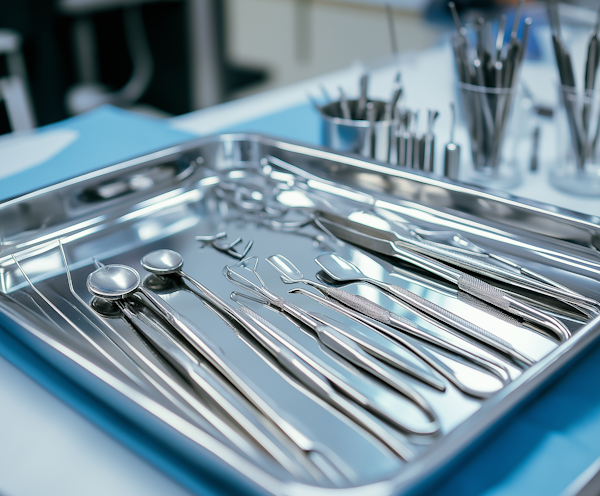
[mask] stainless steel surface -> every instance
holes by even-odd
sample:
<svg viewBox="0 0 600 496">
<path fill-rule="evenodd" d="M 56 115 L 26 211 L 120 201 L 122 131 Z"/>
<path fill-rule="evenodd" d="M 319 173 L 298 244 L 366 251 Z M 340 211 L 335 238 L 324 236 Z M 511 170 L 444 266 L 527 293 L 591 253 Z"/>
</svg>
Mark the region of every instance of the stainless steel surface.
<svg viewBox="0 0 600 496">
<path fill-rule="evenodd" d="M 239 317 L 237 313 L 217 296 L 197 281 L 182 271 L 184 261 L 180 254 L 172 250 L 155 250 L 147 254 L 141 259 L 141 264 L 144 269 L 159 276 L 178 275 L 191 283 L 198 288 L 209 302 L 230 317 L 236 317 L 247 330 L 249 326 L 245 319 Z M 252 421 L 252 416 L 245 415 L 229 403 L 219 396 L 215 401 L 234 419 L 272 456 L 292 473 L 297 473 L 303 464 L 306 468 L 308 460 L 292 461 L 275 445 L 259 431 L 257 431 Z M 173 348 L 174 344 L 165 344 L 164 341 L 158 343 L 158 350 L 166 350 L 166 354 L 176 361 L 178 366 L 194 378 L 197 376 L 194 363 L 190 364 L 188 356 L 181 357 L 181 351 Z M 344 474 L 338 474 L 332 482 L 339 480 Z M 319 479 L 319 475 L 315 473 L 316 466 L 311 473 Z M 209 393 L 212 399 L 216 393 Z M 334 467 L 334 463 L 329 461 L 330 465 Z M 155 342 L 156 337 L 150 339 Z M 321 475 L 326 476 L 327 471 Z M 311 467 L 307 466 L 309 472 Z M 300 470 L 300 474 L 304 473 Z"/>
<path fill-rule="evenodd" d="M 421 428 L 418 432 L 414 427 L 409 430 L 416 434 L 433 434 L 439 432 L 439 422 L 436 413 L 424 398 L 406 382 L 401 380 L 393 370 L 385 364 L 373 359 L 365 350 L 356 343 L 354 339 L 348 338 L 348 334 L 343 326 L 337 321 L 321 314 L 310 314 L 321 324 L 314 328 L 320 340 L 333 350 L 353 364 L 369 373 L 411 400 L 423 410 L 433 421 L 428 423 L 426 429 Z"/>
<path fill-rule="evenodd" d="M 381 162 L 398 164 L 398 158 L 396 134 L 398 126 L 396 115 L 398 110 L 397 105 L 402 93 L 401 74 L 397 73 L 392 86 L 392 94 L 389 101 L 368 101 L 368 74 L 363 75 L 360 80 L 359 95 L 358 100 L 348 100 L 340 87 L 340 100 L 335 102 L 328 102 L 322 106 L 318 104 L 309 96 L 315 107 L 322 117 L 322 128 L 323 140 L 325 144 L 336 151 L 351 152 L 359 154 L 367 158 L 374 158 Z M 432 147 L 433 134 L 429 142 Z"/>
<path fill-rule="evenodd" d="M 374 158 L 379 161 L 387 163 L 389 161 L 390 145 L 390 137 L 392 121 L 390 115 L 390 119 L 385 119 L 378 122 L 374 123 L 373 127 L 374 131 L 374 153 L 366 158 Z"/>
<path fill-rule="evenodd" d="M 351 375 L 348 368 L 343 372 L 335 361 L 327 361 L 314 355 L 252 310 L 246 307 L 241 310 L 257 324 L 253 328 L 252 335 L 268 349 L 274 355 L 284 368 L 316 394 L 321 397 L 377 437 L 398 456 L 407 461 L 411 460 L 414 455 L 407 443 L 383 423 L 374 417 L 369 416 L 367 412 L 360 412 L 359 406 L 363 406 L 368 410 L 373 408 L 372 400 L 378 396 L 372 392 L 377 386 L 364 381 L 360 375 Z M 406 405 L 395 403 L 395 408 L 406 409 Z M 347 395 L 342 395 L 337 392 L 337 387 Z M 412 417 L 419 417 L 413 408 Z M 387 419 L 395 422 L 396 416 Z M 345 396 L 352 398 L 354 402 L 349 401 Z M 364 396 L 363 392 L 368 392 L 368 396 Z M 434 425 L 438 425 L 435 417 Z M 278 345 L 283 343 L 283 348 Z M 275 342 L 270 338 L 275 338 Z"/>
<path fill-rule="evenodd" d="M 510 269 L 534 281 L 544 283 L 546 288 L 552 286 L 552 295 L 558 295 L 560 300 L 566 293 L 571 299 L 566 301 L 591 318 L 598 313 L 597 307 L 599 303 L 593 299 L 587 298 L 535 271 L 521 266 L 508 258 L 489 251 L 474 243 L 456 231 L 439 231 L 423 229 L 409 222 L 404 218 L 395 213 L 385 209 L 375 208 L 375 212 L 387 220 L 402 233 L 414 238 L 434 243 L 439 243 L 446 249 L 484 259 L 498 264 L 506 269 Z"/>
<path fill-rule="evenodd" d="M 362 119 L 352 119 L 351 112 L 349 117 L 344 116 L 340 110 L 340 102 L 336 101 L 319 108 L 322 119 L 322 132 L 324 141 L 328 146 L 337 151 L 344 152 L 350 152 L 360 154 L 370 159 L 373 155 L 374 139 L 371 134 L 374 134 L 374 126 L 370 123 L 366 105 L 373 103 L 373 107 L 371 121 L 376 122 L 378 115 L 383 115 L 386 102 L 370 100 L 372 101 L 365 103 Z M 356 108 L 360 105 L 360 100 L 348 100 L 348 109 Z M 370 140 L 370 145 L 366 144 L 367 140 Z"/>
<path fill-rule="evenodd" d="M 357 494 L 391 495 L 408 491 L 461 455 L 476 440 L 593 342 L 600 332 L 600 318 L 587 323 L 587 317 L 567 306 L 553 314 L 572 334 L 562 344 L 548 338 L 544 331 L 461 298 L 454 285 L 398 261 L 332 239 L 307 221 L 313 209 L 328 206 L 343 215 L 368 208 L 381 208 L 394 212 L 425 231 L 455 231 L 472 243 L 595 301 L 599 298 L 598 221 L 591 217 L 462 186 L 364 160 L 258 136 L 228 135 L 189 143 L 97 171 L 0 204 L 0 308 L 15 324 L 5 330 L 141 429 L 189 463 L 195 477 L 209 471 L 257 492 L 276 494 L 310 494 L 319 486 L 322 494 L 352 486 Z M 234 288 L 220 271 L 234 259 L 207 243 L 202 249 L 194 238 L 227 231 L 229 239 L 255 240 L 249 254 L 262 258 L 281 252 L 312 279 L 316 269 L 313 259 L 325 252 L 334 252 L 355 264 L 365 275 L 406 289 L 487 329 L 536 362 L 524 372 L 490 348 L 481 351 L 488 360 L 504 363 L 512 381 L 484 401 L 465 394 L 445 374 L 439 374 L 446 388 L 443 392 L 397 370 L 393 370 L 428 402 L 439 417 L 439 436 L 411 436 L 403 434 L 330 386 L 311 370 L 312 386 L 322 385 L 318 394 L 289 373 L 244 328 L 218 311 L 195 285 L 173 276 L 160 276 L 167 286 L 157 297 L 196 326 L 200 326 L 249 382 L 260 385 L 261 399 L 269 398 L 307 458 L 324 474 L 320 482 L 304 482 L 268 456 L 251 457 L 203 419 L 175 390 L 184 378 L 120 313 L 108 317 L 92 311 L 85 280 L 93 270 L 92 257 L 141 271 L 140 258 L 158 249 L 176 250 L 186 262 L 186 272 L 224 300 Z M 349 370 L 364 382 L 369 375 L 322 345 L 312 331 L 263 306 L 252 302 L 247 306 L 320 359 Z M 416 456 L 406 463 L 369 432 L 323 399 L 332 393 L 345 400 L 359 417 L 366 415 L 396 437 Z M 432 332 L 447 333 L 364 284 L 353 284 L 345 288 Z M 312 299 L 290 295 L 309 313 L 320 313 L 363 335 L 378 331 Z M 130 296 L 126 303 L 140 321 L 163 331 L 173 327 Z M 281 299 L 289 288 L 269 266 L 261 274 L 270 290 Z M 147 189 L 121 188 L 118 195 L 98 195 L 110 185 L 131 184 L 131 177 L 148 177 Z M 427 365 L 423 342 L 408 339 L 406 350 Z M 433 347 L 426 351 L 451 369 L 450 356 Z M 59 239 L 71 264 L 72 292 L 65 271 Z M 528 297 L 547 312 L 556 304 L 533 294 Z M 297 452 L 286 438 L 273 436 L 294 459 Z M 238 392 L 209 366 L 219 383 L 237 399 Z M 390 398 L 401 398 L 392 388 L 380 383 Z M 464 339 L 469 351 L 479 350 L 477 343 Z M 234 198 L 237 190 L 243 191 L 243 199 Z M 13 255 L 31 282 L 26 281 Z M 203 398 L 191 385 L 189 392 Z M 195 350 L 179 340 L 197 358 Z"/>
<path fill-rule="evenodd" d="M 121 265 L 108 265 L 96 270 L 88 277 L 87 286 L 93 295 L 108 299 L 120 299 L 139 291 L 151 304 L 154 310 L 179 333 L 180 337 L 220 372 L 261 412 L 287 435 L 290 441 L 308 437 L 289 424 L 281 413 L 273 400 L 265 392 L 250 381 L 237 367 L 223 349 L 208 336 L 205 332 L 148 288 L 141 286 L 139 276 L 135 270 Z M 227 308 L 219 298 L 180 270 L 183 260 L 177 252 L 159 250 L 146 255 L 142 260 L 142 266 L 156 273 L 165 274 L 176 272 L 185 276 L 185 280 L 193 281 L 210 303 L 218 306 L 222 309 Z M 302 443 L 297 443 L 300 449 L 304 449 Z M 336 466 L 329 459 L 330 466 Z M 311 446 L 315 444 L 308 439 Z M 227 309 L 230 316 L 232 310 Z"/>
<path fill-rule="evenodd" d="M 171 250 L 157 250 L 144 256 L 141 262 L 142 266 L 148 271 L 158 275 L 165 275 L 176 274 L 188 281 L 201 291 L 204 297 L 219 310 L 232 317 L 256 338 L 259 333 L 245 317 L 227 304 L 208 288 L 182 271 L 183 259 L 178 253 Z M 425 434 L 435 433 L 440 428 L 436 424 L 432 425 L 427 422 L 425 428 L 416 424 L 407 423 L 405 418 L 398 414 L 402 409 L 397 406 L 392 410 L 388 407 L 392 401 L 389 399 L 385 402 L 367 400 L 368 407 L 380 414 L 384 414 L 385 418 L 401 427 L 414 433 Z M 365 398 L 362 394 L 351 387 L 352 380 L 342 375 L 335 375 L 333 380 L 341 388 L 352 393 L 354 398 Z M 404 387 L 401 392 L 417 402 L 422 408 L 428 406 L 422 398 L 408 387 Z M 337 345 L 348 346 L 347 342 L 343 344 L 344 337 L 332 336 L 336 329 L 323 329 L 322 332 Z M 276 357 L 286 367 L 290 365 L 289 357 L 282 357 L 282 350 L 277 350 Z M 298 379 L 314 387 L 311 374 L 304 374 Z M 401 456 L 409 456 L 405 448 L 398 448 L 394 450 Z M 336 346 L 328 343 L 328 346 L 347 358 L 344 352 L 340 353 Z M 290 372 L 295 375 L 301 368 L 294 366 Z M 322 370 L 317 373 L 325 374 L 328 380 L 332 380 L 327 371 Z M 340 400 L 334 395 L 335 404 L 339 406 Z M 375 384 L 369 389 L 377 389 Z M 332 396 L 329 392 L 326 397 L 331 398 Z M 371 420 L 367 425 L 373 425 Z M 318 324 L 316 331 L 320 331 Z M 426 413 L 431 413 L 429 408 Z M 401 405 L 406 409 L 407 405 Z M 432 417 L 436 418 L 433 412 Z M 381 440 L 385 443 L 386 439 Z M 381 429 L 377 428 L 375 432 Z"/>
<path fill-rule="evenodd" d="M 242 398 L 237 397 L 222 384 L 211 370 L 196 357 L 182 346 L 179 342 L 162 329 L 141 311 L 131 308 L 119 300 L 117 304 L 123 313 L 135 328 L 148 339 L 167 361 L 171 363 L 198 391 L 200 395 L 206 395 L 212 400 L 252 439 L 289 472 L 304 480 L 322 480 L 323 476 L 313 470 L 312 475 L 303 467 L 303 463 L 288 452 L 288 448 L 282 445 L 265 426 L 261 424 L 259 411 L 252 411 L 251 405 L 243 405 Z M 260 451 L 228 424 L 219 414 L 214 412 L 195 396 L 188 393 L 185 398 L 195 409 L 236 446 L 244 448 L 248 455 L 254 457 L 263 456 Z"/>
</svg>

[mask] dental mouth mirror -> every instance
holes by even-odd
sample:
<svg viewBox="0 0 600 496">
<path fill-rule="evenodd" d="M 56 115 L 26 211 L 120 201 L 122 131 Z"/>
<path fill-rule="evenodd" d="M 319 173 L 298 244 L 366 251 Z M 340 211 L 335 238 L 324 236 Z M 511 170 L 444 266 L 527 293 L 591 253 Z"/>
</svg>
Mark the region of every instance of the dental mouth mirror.
<svg viewBox="0 0 600 496">
<path fill-rule="evenodd" d="M 161 249 L 149 253 L 142 258 L 141 264 L 144 269 L 154 274 L 163 276 L 177 273 L 178 275 L 185 276 L 181 269 L 184 263 L 183 258 L 180 254 L 174 251 L 165 249 Z"/>
<path fill-rule="evenodd" d="M 137 291 L 146 292 L 140 285 L 141 280 L 139 274 L 132 268 L 122 265 L 106 265 L 96 270 L 89 275 L 87 282 L 87 287 L 92 294 L 109 300 L 117 300 L 132 294 Z"/>
<path fill-rule="evenodd" d="M 231 316 L 235 317 L 233 309 L 228 305 L 217 295 L 197 280 L 185 273 L 182 269 L 184 262 L 183 257 L 176 251 L 165 249 L 161 249 L 149 253 L 144 256 L 141 261 L 142 267 L 147 271 L 158 276 L 177 275 L 186 280 L 202 292 L 204 296 L 210 303 Z"/>
</svg>

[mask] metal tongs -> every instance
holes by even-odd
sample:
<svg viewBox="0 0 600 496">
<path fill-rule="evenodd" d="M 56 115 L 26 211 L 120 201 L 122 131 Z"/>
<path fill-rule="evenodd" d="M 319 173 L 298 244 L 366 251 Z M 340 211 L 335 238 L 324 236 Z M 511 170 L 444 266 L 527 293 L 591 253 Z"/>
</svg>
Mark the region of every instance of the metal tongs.
<svg viewBox="0 0 600 496">
<path fill-rule="evenodd" d="M 367 225 L 354 219 L 352 215 L 347 218 L 328 212 L 317 212 L 316 221 L 328 232 L 336 237 L 373 251 L 400 259 L 436 275 L 455 284 L 463 291 L 505 311 L 550 330 L 561 341 L 568 339 L 571 334 L 564 324 L 557 319 L 533 307 L 510 296 L 503 291 L 481 280 L 452 267 L 452 264 L 518 287 L 525 287 L 537 292 L 569 303 L 577 308 L 581 299 L 570 293 L 560 291 L 556 288 L 525 277 L 515 272 L 507 272 L 498 267 L 473 257 L 469 257 L 455 251 L 447 250 L 432 243 L 419 242 L 400 235 L 394 231 L 386 220 L 371 213 L 360 213 L 368 215 L 371 224 Z"/>
<path fill-rule="evenodd" d="M 269 304 L 315 331 L 325 346 L 361 369 L 366 371 L 385 382 L 417 405 L 430 419 L 428 423 L 419 428 L 409 425 L 401 420 L 395 422 L 398 427 L 414 434 L 433 434 L 439 431 L 440 425 L 436 414 L 425 398 L 399 377 L 389 374 L 389 368 L 364 351 L 356 342 L 348 337 L 351 334 L 344 330 L 342 324 L 305 311 L 280 297 L 268 289 L 255 269 L 259 259 L 255 257 L 250 257 L 232 267 L 226 266 L 223 273 L 231 281 L 259 298 L 259 302 Z M 377 398 L 377 386 L 373 381 L 371 397 L 365 397 L 364 391 L 357 391 L 346 377 L 341 377 L 312 353 L 296 343 L 284 333 L 279 331 L 276 336 L 280 344 L 284 344 L 286 348 L 296 354 L 300 360 L 326 378 L 328 382 L 374 413 L 390 421 L 388 410 Z M 381 439 L 380 430 L 376 425 L 357 416 L 353 408 L 348 409 L 347 401 L 340 402 L 338 397 L 327 394 L 324 398 L 387 444 L 386 439 Z M 304 373 L 297 367 L 293 367 L 286 361 L 282 365 L 317 395 L 323 397 L 323 387 L 314 380 L 314 376 Z M 396 448 L 389 445 L 398 455 L 403 456 Z M 257 282 L 250 281 L 247 277 L 254 277 Z"/>
</svg>

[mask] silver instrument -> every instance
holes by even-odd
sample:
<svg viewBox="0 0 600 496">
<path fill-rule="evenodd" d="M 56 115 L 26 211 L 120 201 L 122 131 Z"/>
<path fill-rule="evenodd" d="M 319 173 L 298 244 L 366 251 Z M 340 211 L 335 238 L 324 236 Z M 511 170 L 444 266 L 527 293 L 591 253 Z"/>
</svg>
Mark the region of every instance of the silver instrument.
<svg viewBox="0 0 600 496">
<path fill-rule="evenodd" d="M 340 198 L 350 199 L 371 208 L 379 215 L 384 217 L 402 230 L 403 234 L 432 243 L 439 243 L 442 248 L 453 251 L 457 251 L 480 258 L 489 259 L 499 263 L 529 279 L 528 289 L 534 290 L 539 282 L 555 288 L 550 290 L 551 296 L 568 304 L 590 318 L 600 314 L 600 303 L 550 279 L 493 252 L 482 248 L 455 231 L 428 231 L 408 223 L 394 212 L 390 211 L 387 203 L 376 199 L 371 195 L 347 186 L 342 187 L 330 181 L 325 180 L 274 157 L 269 157 L 268 161 L 278 167 L 296 174 L 303 178 L 306 182 L 298 182 L 305 190 L 325 192 Z M 545 250 L 546 255 L 560 259 L 564 256 L 557 249 Z M 527 249 L 536 250 L 535 245 L 529 244 Z M 409 211 L 417 205 L 409 206 Z M 415 213 L 419 212 L 415 207 Z"/>
<path fill-rule="evenodd" d="M 389 284 L 389 292 L 384 289 L 385 281 L 373 278 L 379 285 L 372 285 L 419 320 L 423 320 L 423 324 L 418 324 L 389 310 L 378 309 L 383 305 L 377 305 L 369 299 L 352 294 L 345 305 L 350 305 L 372 318 L 449 351 L 477 364 L 482 368 L 497 376 L 504 381 L 508 378 L 505 361 L 488 352 L 488 346 L 476 338 L 467 339 L 473 334 L 489 335 L 489 339 L 498 341 L 510 349 L 512 345 L 499 337 L 475 325 L 463 316 L 440 311 L 441 307 L 400 286 Z M 368 278 L 353 264 L 337 255 L 333 260 L 329 260 L 329 254 L 321 254 L 316 260 L 321 256 L 321 262 L 329 264 L 329 268 L 318 275 L 319 279 L 336 287 L 331 289 L 340 289 L 339 285 L 352 285 L 363 282 L 369 283 L 372 278 Z M 509 323 L 517 329 L 521 328 L 528 332 L 532 329 L 523 326 L 516 320 L 466 293 L 458 292 L 458 300 L 467 304 L 469 308 L 473 307 L 483 311 L 488 315 L 493 315 L 497 320 L 496 324 Z M 386 264 L 393 275 L 399 275 L 403 273 L 386 262 L 370 258 L 369 262 L 379 265 L 380 270 L 386 270 Z M 520 368 L 535 361 L 526 355 L 524 361 L 517 361 Z M 431 285 L 432 290 L 444 292 L 445 288 L 440 285 Z M 406 272 L 402 275 L 403 279 L 413 280 L 411 272 Z M 362 278 L 342 280 L 344 274 L 349 277 L 352 271 L 354 277 Z M 337 266 L 338 260 L 343 264 L 344 270 L 339 270 Z M 418 279 L 420 283 L 430 285 L 429 280 Z M 337 280 L 328 274 L 338 271 Z M 457 298 L 456 294 L 450 292 L 446 294 L 452 298 Z M 459 328 L 464 325 L 464 332 Z"/>
<path fill-rule="evenodd" d="M 413 113 L 406 109 L 402 109 L 400 116 L 400 125 L 398 133 L 398 165 L 410 167 L 412 163 L 412 136 L 410 132 L 413 115 Z"/>
<path fill-rule="evenodd" d="M 253 411 L 247 406 L 242 405 L 239 398 L 235 398 L 215 377 L 214 372 L 210 370 L 203 364 L 179 342 L 157 326 L 142 312 L 136 312 L 127 304 L 121 301 L 115 302 L 134 328 L 148 339 L 168 362 L 202 394 L 206 395 L 212 400 L 252 439 L 257 443 L 275 460 L 291 473 L 303 478 L 310 474 L 310 478 L 318 480 L 327 480 L 325 476 L 310 463 L 308 458 L 303 460 L 299 457 L 292 457 L 288 450 L 273 440 L 273 436 L 257 418 L 262 414 Z M 222 432 L 226 433 L 228 437 L 237 446 L 245 446 L 244 440 L 238 435 L 234 437 L 231 433 L 232 429 L 217 415 L 205 406 L 201 411 L 198 407 L 199 400 L 192 400 L 188 399 L 210 422 Z"/>
<path fill-rule="evenodd" d="M 401 354 L 402 350 L 386 339 L 376 339 L 365 336 L 348 329 L 343 331 L 347 337 L 355 342 L 373 356 L 393 366 L 399 370 L 414 376 L 430 386 L 442 391 L 445 389 L 443 384 L 427 369 L 409 355 Z M 351 297 L 352 295 L 344 291 L 338 290 L 304 278 L 301 272 L 287 259 L 281 255 L 273 255 L 266 259 L 281 275 L 282 281 L 287 284 L 304 283 L 319 289 L 325 295 L 334 297 L 339 296 L 340 301 L 346 296 Z"/>
<path fill-rule="evenodd" d="M 360 377 L 354 375 L 354 380 L 350 388 L 347 373 L 341 381 L 339 372 L 321 359 L 312 354 L 259 315 L 247 307 L 242 307 L 241 311 L 257 325 L 252 335 L 275 356 L 281 365 L 311 391 L 332 404 L 354 421 L 374 435 L 398 456 L 407 461 L 413 458 L 414 454 L 408 447 L 399 440 L 397 435 L 380 422 L 336 391 L 332 384 L 341 386 L 343 391 L 364 407 L 369 408 L 369 402 L 367 398 L 361 395 L 357 387 L 360 387 Z"/>
<path fill-rule="evenodd" d="M 479 398 L 488 398 L 495 394 L 510 381 L 508 373 L 504 366 L 495 363 L 463 349 L 453 341 L 422 330 L 411 322 L 396 315 L 393 320 L 402 324 L 391 326 L 391 321 L 386 325 L 381 324 L 380 316 L 385 316 L 389 311 L 375 314 L 379 319 L 374 319 L 329 297 L 323 297 L 300 288 L 294 288 L 289 292 L 305 295 L 345 316 L 398 342 L 421 358 L 462 392 L 472 397 Z M 449 351 L 465 361 L 455 360 L 447 356 L 441 357 L 424 346 L 418 341 L 413 339 L 409 336 L 419 337 L 424 341 L 435 345 L 439 348 Z"/>
<path fill-rule="evenodd" d="M 398 133 L 401 121 L 400 109 L 396 107 L 393 112 L 393 119 L 391 124 L 390 137 L 390 154 L 389 161 L 390 165 L 399 165 Z"/>
<path fill-rule="evenodd" d="M 388 420 L 395 417 L 395 422 L 400 428 L 420 434 L 434 434 L 439 428 L 435 412 L 426 400 L 411 386 L 397 377 L 392 380 L 393 376 L 386 366 L 376 361 L 348 336 L 352 334 L 344 330 L 340 323 L 332 321 L 323 324 L 323 319 L 303 310 L 281 298 L 267 288 L 255 269 L 258 259 L 249 258 L 237 265 L 237 270 L 228 266 L 224 269 L 224 273 L 229 280 L 260 298 L 267 303 L 297 320 L 311 329 L 318 335 L 323 344 L 355 365 L 392 385 L 398 391 L 411 400 L 423 410 L 431 420 L 418 432 L 411 428 L 407 428 L 406 423 L 402 416 L 398 417 L 398 412 L 391 414 L 386 404 L 378 398 L 382 393 L 377 393 L 370 398 L 369 403 L 370 410 Z M 258 282 L 253 282 L 247 278 L 253 276 Z M 373 392 L 378 390 L 373 384 Z M 248 277 L 241 274 L 242 269 Z"/>
<path fill-rule="evenodd" d="M 361 75 L 358 100 L 350 100 L 342 88 L 339 88 L 340 100 L 332 102 L 325 98 L 326 103 L 321 105 L 309 94 L 308 98 L 323 119 L 325 145 L 338 151 L 357 153 L 367 158 L 373 158 L 381 162 L 406 166 L 430 172 L 434 171 L 434 158 L 435 138 L 433 132 L 433 124 L 439 113 L 431 109 L 428 113 L 428 120 L 425 134 L 418 133 L 418 112 L 412 113 L 404 108 L 404 113 L 409 115 L 408 119 L 401 120 L 397 117 L 398 103 L 403 93 L 401 74 L 397 73 L 392 86 L 391 98 L 387 101 L 368 100 L 368 74 Z M 401 122 L 401 134 L 397 132 Z"/>
<path fill-rule="evenodd" d="M 169 363 L 198 391 L 212 400 L 250 437 L 289 472 L 303 478 L 308 476 L 317 480 L 324 480 L 323 474 L 310 465 L 307 460 L 292 456 L 287 450 L 274 440 L 272 435 L 261 423 L 257 417 L 258 412 L 253 412 L 229 391 L 216 378 L 214 374 L 179 342 L 144 313 L 136 310 L 123 300 L 113 300 L 115 304 L 130 323 L 140 334 L 144 335 Z M 204 418 L 236 446 L 253 456 L 257 455 L 256 449 L 247 440 L 196 397 L 190 394 L 172 378 L 154 368 L 153 370 L 198 412 Z M 72 287 L 71 276 L 62 244 L 59 244 L 65 265 L 71 291 L 79 299 Z M 93 300 L 91 305 L 95 311 L 100 312 L 98 303 Z M 97 268 L 105 266 L 97 261 Z"/>
<path fill-rule="evenodd" d="M 511 277 L 513 273 L 519 274 L 523 278 L 527 278 L 536 288 L 539 283 L 543 284 L 543 291 L 550 291 L 551 296 L 566 303 L 588 317 L 598 314 L 600 303 L 594 299 L 588 298 L 532 270 L 520 265 L 505 257 L 488 250 L 474 243 L 456 231 L 427 230 L 413 224 L 397 214 L 387 209 L 375 207 L 375 212 L 380 216 L 385 218 L 392 226 L 401 230 L 402 234 L 417 240 L 440 245 L 443 249 L 457 252 L 503 267 L 507 278 Z M 492 273 L 484 273 L 489 277 L 494 278 Z"/>
<path fill-rule="evenodd" d="M 368 100 L 368 88 L 369 78 L 368 74 L 364 74 L 360 80 L 360 95 L 356 106 L 356 110 L 355 119 L 359 120 L 364 119 Z"/>
<path fill-rule="evenodd" d="M 280 273 L 282 281 L 287 284 L 304 283 L 316 288 L 329 298 L 324 299 L 303 290 L 293 291 L 310 297 L 346 316 L 404 345 L 440 373 L 451 380 L 462 392 L 478 397 L 486 397 L 496 392 L 508 382 L 509 376 L 506 368 L 499 364 L 492 363 L 449 342 L 443 340 L 420 329 L 414 324 L 361 296 L 354 295 L 343 290 L 327 286 L 304 278 L 298 269 L 280 254 L 266 258 Z M 483 381 L 484 386 L 492 382 L 492 387 L 483 391 L 474 387 L 467 386 L 460 381 L 448 366 L 441 362 L 416 341 L 389 330 L 373 324 L 369 319 L 361 318 L 365 315 L 396 329 L 437 345 L 479 365 L 485 370 L 496 376 L 495 380 Z M 352 337 L 367 351 L 381 360 L 395 365 L 399 369 L 420 379 L 426 383 L 440 389 L 437 384 L 431 384 L 431 378 L 423 376 L 423 372 L 415 369 L 414 365 L 407 367 L 404 360 L 398 363 L 396 350 L 391 357 L 388 351 L 391 347 L 385 340 L 373 347 L 372 340 L 365 341 L 364 336 Z M 332 303 L 338 301 L 344 305 Z M 386 345 L 386 349 L 382 349 L 382 345 Z"/>
<path fill-rule="evenodd" d="M 443 308 L 399 286 L 382 282 L 376 279 L 367 277 L 353 264 L 333 253 L 327 253 L 317 257 L 316 261 L 329 277 L 337 281 L 346 282 L 364 281 L 390 294 L 411 306 L 432 317 L 497 350 L 526 365 L 532 365 L 533 361 L 519 352 L 509 343 L 481 328 Z"/>
<path fill-rule="evenodd" d="M 419 112 L 418 110 L 413 114 L 413 118 L 411 122 L 410 140 L 411 144 L 407 150 L 407 158 L 406 162 L 408 166 L 418 170 L 421 168 L 421 161 L 423 154 L 422 143 L 423 145 L 423 136 L 419 131 Z"/>
<path fill-rule="evenodd" d="M 501 269 L 476 259 L 436 246 L 403 239 L 396 233 L 386 228 L 388 224 L 384 219 L 385 228 L 377 229 L 327 212 L 326 217 L 320 215 L 319 220 L 329 232 L 342 239 L 383 254 L 395 257 L 419 267 L 457 285 L 460 289 L 505 311 L 549 329 L 561 341 L 567 340 L 571 333 L 561 322 L 528 304 L 524 303 L 483 281 L 436 260 L 441 259 L 449 263 L 469 268 L 474 271 L 490 274 L 514 284 L 516 279 L 520 281 L 526 279 L 527 287 L 546 291 L 552 295 L 559 294 L 561 299 L 577 300 L 577 298 L 567 293 L 561 292 L 552 287 L 533 282 L 516 273 L 508 275 Z M 436 258 L 432 258 L 432 253 Z"/>
<path fill-rule="evenodd" d="M 208 433 L 217 439 L 219 434 L 249 456 L 262 458 L 262 454 L 240 434 L 189 392 L 187 388 L 176 379 L 146 359 L 141 351 L 132 343 L 125 339 L 107 323 L 104 327 L 112 332 L 122 346 L 121 351 L 135 364 L 144 363 L 145 367 L 138 366 L 138 371 L 147 383 L 178 406 L 183 406 L 183 411 L 187 413 L 186 405 L 192 408 L 192 417 L 197 424 L 193 426 L 183 417 L 166 413 L 164 407 L 151 398 L 142 396 L 140 392 L 120 380 L 118 376 L 113 376 L 91 363 L 87 363 L 83 355 L 78 355 L 78 346 L 74 342 L 70 344 L 69 352 L 72 357 L 82 361 L 86 372 L 95 375 L 104 382 L 108 382 L 117 391 L 163 421 L 169 423 L 173 426 L 178 422 L 180 430 L 198 441 Z M 38 295 L 79 334 L 86 337 L 89 342 L 94 343 L 84 331 L 35 286 L 15 256 L 10 255 L 33 291 Z M 69 290 L 74 297 L 85 308 L 90 308 L 75 291 L 70 270 L 60 238 L 58 242 L 66 272 Z M 241 469 L 247 462 L 228 449 L 227 455 L 232 462 L 236 460 Z M 150 371 L 158 377 L 183 401 L 184 405 L 153 378 L 149 372 Z M 306 475 L 299 466 L 288 466 L 291 471 L 304 479 Z M 101 346 L 94 346 L 110 363 L 114 360 Z M 277 453 L 282 457 L 277 461 L 289 462 L 285 453 Z M 65 344 L 56 342 L 53 344 L 59 349 Z M 127 371 L 117 364 L 119 368 L 128 376 Z M 142 386 L 143 381 L 133 379 Z M 49 334 L 45 339 L 51 343 Z M 110 303 L 103 299 L 98 299 L 105 303 Z M 323 481 L 322 476 L 315 479 Z M 133 357 L 141 360 L 137 363 Z"/>
<path fill-rule="evenodd" d="M 457 181 L 459 176 L 460 162 L 460 146 L 454 142 L 454 134 L 456 122 L 456 115 L 455 104 L 451 102 L 451 123 L 450 140 L 445 147 L 444 166 L 444 176 L 452 180 Z"/>
<path fill-rule="evenodd" d="M 584 297 L 567 288 L 511 262 L 507 259 L 490 253 L 454 233 L 450 235 L 449 246 L 435 242 L 448 233 L 433 233 L 427 238 L 419 237 L 416 232 L 409 229 L 403 229 L 403 223 L 395 223 L 403 232 L 396 232 L 387 218 L 394 219 L 396 214 L 380 211 L 386 219 L 374 213 L 366 211 L 357 211 L 345 217 L 323 211 L 323 216 L 336 223 L 367 234 L 371 236 L 389 240 L 401 247 L 413 250 L 433 258 L 505 283 L 530 290 L 546 296 L 550 296 L 584 311 L 599 305 L 597 301 Z M 485 261 L 479 255 L 500 262 L 504 267 Z"/>
</svg>

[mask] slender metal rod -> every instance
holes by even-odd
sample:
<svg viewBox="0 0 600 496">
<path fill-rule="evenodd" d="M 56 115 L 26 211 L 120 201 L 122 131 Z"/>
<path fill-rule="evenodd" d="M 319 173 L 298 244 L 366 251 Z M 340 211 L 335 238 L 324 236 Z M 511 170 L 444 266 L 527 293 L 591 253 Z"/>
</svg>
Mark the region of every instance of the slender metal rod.
<svg viewBox="0 0 600 496">
<path fill-rule="evenodd" d="M 388 22 L 388 26 L 392 51 L 393 55 L 397 55 L 399 52 L 394 22 L 393 11 L 391 4 L 388 2 L 386 5 L 386 13 Z"/>
</svg>

